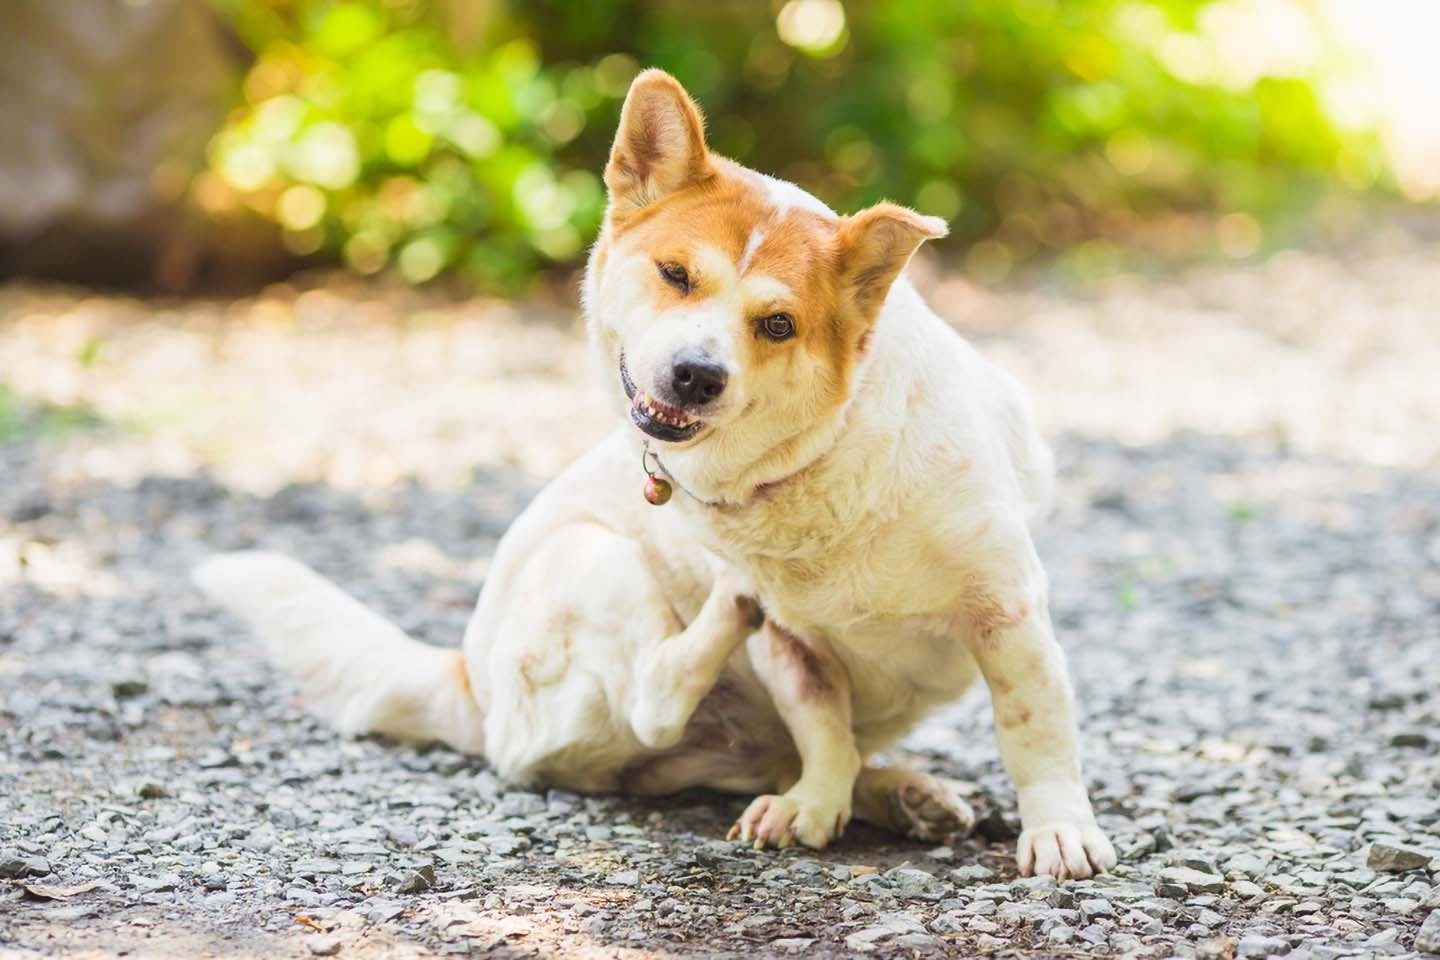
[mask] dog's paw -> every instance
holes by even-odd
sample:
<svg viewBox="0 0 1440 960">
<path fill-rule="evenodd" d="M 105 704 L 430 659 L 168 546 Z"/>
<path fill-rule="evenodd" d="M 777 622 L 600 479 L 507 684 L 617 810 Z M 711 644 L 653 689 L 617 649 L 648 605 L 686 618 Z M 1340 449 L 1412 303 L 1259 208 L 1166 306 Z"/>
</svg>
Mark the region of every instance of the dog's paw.
<svg viewBox="0 0 1440 960">
<path fill-rule="evenodd" d="M 892 828 L 897 832 L 922 841 L 933 841 L 968 832 L 974 826 L 975 818 L 972 808 L 943 781 L 924 772 L 910 771 L 889 795 L 887 805 L 888 813 Z"/>
<path fill-rule="evenodd" d="M 741 627 L 752 632 L 759 629 L 765 623 L 765 614 L 757 599 L 752 596 L 738 593 L 734 598 Z"/>
<path fill-rule="evenodd" d="M 1113 845 L 1092 819 L 1048 823 L 1024 829 L 1018 841 L 1017 860 L 1021 875 L 1046 875 L 1061 879 L 1084 879 L 1107 871 L 1116 865 L 1117 858 Z"/>
<path fill-rule="evenodd" d="M 849 804 L 829 803 L 807 798 L 793 790 L 785 795 L 763 795 L 752 801 L 728 834 L 727 839 L 752 843 L 757 850 L 768 846 L 783 850 L 795 841 L 814 849 L 822 849 L 841 834 L 850 817 Z"/>
</svg>

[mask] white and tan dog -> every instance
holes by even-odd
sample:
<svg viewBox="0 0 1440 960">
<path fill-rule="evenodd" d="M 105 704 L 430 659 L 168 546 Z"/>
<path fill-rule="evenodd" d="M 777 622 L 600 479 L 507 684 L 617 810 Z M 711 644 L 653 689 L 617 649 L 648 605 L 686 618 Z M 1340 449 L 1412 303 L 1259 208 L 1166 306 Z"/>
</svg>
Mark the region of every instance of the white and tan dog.
<svg viewBox="0 0 1440 960">
<path fill-rule="evenodd" d="M 1047 611 L 1047 581 L 1026 525 L 1046 503 L 1052 466 L 1017 386 L 937 318 L 901 274 L 920 242 L 946 234 L 944 222 L 888 203 L 842 218 L 805 192 L 708 152 L 699 111 L 675 79 L 652 69 L 631 86 L 605 176 L 611 203 L 583 285 L 593 351 L 626 423 L 547 487 L 502 538 L 462 652 L 413 641 L 303 566 L 273 554 L 217 556 L 196 573 L 201 586 L 263 634 L 275 659 L 297 676 L 310 706 L 341 730 L 443 742 L 488 758 L 505 777 L 578 789 L 658 794 L 695 786 L 758 794 L 731 833 L 756 844 L 826 846 L 854 815 L 927 840 L 969 827 L 971 813 L 944 783 L 922 773 L 867 764 L 935 706 L 956 699 L 983 675 L 993 698 L 1001 755 L 1019 791 L 1021 872 L 1083 878 L 1116 863 L 1082 786 L 1071 691 Z M 677 489 L 668 506 L 642 500 L 642 461 Z"/>
</svg>

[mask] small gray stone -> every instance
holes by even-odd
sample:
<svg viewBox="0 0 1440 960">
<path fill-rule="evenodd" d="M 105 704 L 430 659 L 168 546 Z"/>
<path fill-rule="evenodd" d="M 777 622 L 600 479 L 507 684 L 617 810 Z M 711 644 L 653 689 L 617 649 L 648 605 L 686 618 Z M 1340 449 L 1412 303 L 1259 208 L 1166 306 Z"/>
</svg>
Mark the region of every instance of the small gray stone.
<svg viewBox="0 0 1440 960">
<path fill-rule="evenodd" d="M 1400 872 L 1427 867 L 1431 859 L 1431 854 L 1415 849 L 1376 841 L 1369 848 L 1366 865 L 1373 870 L 1388 872 Z"/>
<path fill-rule="evenodd" d="M 618 886 L 638 886 L 640 881 L 639 870 L 633 870 L 617 871 L 606 876 L 605 881 L 608 884 Z"/>
<path fill-rule="evenodd" d="M 51 870 L 49 862 L 42 857 L 11 854 L 0 857 L 0 878 L 20 879 L 29 876 L 43 876 L 49 874 Z"/>
<path fill-rule="evenodd" d="M 1419 901 L 1407 898 L 1387 898 L 1382 900 L 1382 904 L 1389 913 L 1399 916 L 1407 916 L 1415 912 L 1419 907 Z"/>
<path fill-rule="evenodd" d="M 979 864 L 969 864 L 950 870 L 949 877 L 952 881 L 958 884 L 982 883 L 993 879 L 995 875 L 993 871 Z"/>
<path fill-rule="evenodd" d="M 370 920 L 377 923 L 395 919 L 404 913 L 405 907 L 403 903 L 378 899 L 367 902 L 363 911 Z"/>
<path fill-rule="evenodd" d="M 806 950 L 816 942 L 816 938 L 798 937 L 780 938 L 770 942 L 770 946 L 774 949 L 789 952 L 797 952 Z"/>
<path fill-rule="evenodd" d="M 1247 935 L 1240 940 L 1236 947 L 1236 955 L 1240 957 L 1260 957 L 1279 956 L 1290 952 L 1291 948 L 1287 941 L 1277 938 L 1270 938 L 1251 935 Z"/>
<path fill-rule="evenodd" d="M 333 956 L 339 953 L 341 946 L 341 942 L 338 937 L 327 935 L 314 935 L 307 938 L 305 942 L 310 954 L 317 956 Z"/>
<path fill-rule="evenodd" d="M 143 680 L 132 678 L 118 679 L 112 682 L 112 693 L 118 699 L 125 699 L 140 696 L 149 691 L 149 684 Z"/>
<path fill-rule="evenodd" d="M 397 892 L 403 894 L 419 894 L 433 889 L 436 883 L 436 878 L 433 866 L 425 865 L 407 875 L 396 887 Z"/>
<path fill-rule="evenodd" d="M 1189 867 L 1172 867 L 1161 870 L 1159 875 L 1162 882 L 1183 888 L 1193 893 L 1222 893 L 1225 888 L 1224 878 L 1217 874 L 1203 872 Z"/>
<path fill-rule="evenodd" d="M 1440 954 L 1440 908 L 1431 912 L 1426 919 L 1418 932 L 1414 944 L 1414 949 L 1422 953 Z"/>
<path fill-rule="evenodd" d="M 931 935 L 924 933 L 907 933 L 898 937 L 893 941 L 893 945 L 898 948 L 911 951 L 915 950 L 924 951 L 936 950 L 943 946 L 943 941 Z"/>
<path fill-rule="evenodd" d="M 529 817 L 546 811 L 548 806 L 545 798 L 537 794 L 523 791 L 518 791 L 507 794 L 501 798 L 496 808 L 496 815 L 503 818 L 516 817 Z"/>
</svg>

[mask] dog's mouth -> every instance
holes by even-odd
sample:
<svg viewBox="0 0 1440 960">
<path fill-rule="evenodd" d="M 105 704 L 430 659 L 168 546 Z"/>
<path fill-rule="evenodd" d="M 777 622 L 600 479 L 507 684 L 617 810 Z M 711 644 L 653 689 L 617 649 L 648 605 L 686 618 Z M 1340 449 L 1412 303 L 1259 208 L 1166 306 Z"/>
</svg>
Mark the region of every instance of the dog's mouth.
<svg viewBox="0 0 1440 960">
<path fill-rule="evenodd" d="M 619 362 L 619 373 L 625 393 L 631 401 L 630 416 L 633 423 L 648 436 L 666 442 L 682 442 L 696 436 L 704 426 L 703 422 L 679 408 L 663 403 L 637 387 L 632 378 L 622 353 Z"/>
</svg>

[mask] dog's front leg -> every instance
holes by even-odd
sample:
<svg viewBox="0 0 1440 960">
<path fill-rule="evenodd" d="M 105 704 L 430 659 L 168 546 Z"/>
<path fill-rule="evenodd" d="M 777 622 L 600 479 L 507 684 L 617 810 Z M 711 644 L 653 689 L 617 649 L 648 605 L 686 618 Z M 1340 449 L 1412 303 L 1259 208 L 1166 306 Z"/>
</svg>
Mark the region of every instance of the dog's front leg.
<svg viewBox="0 0 1440 960">
<path fill-rule="evenodd" d="M 636 665 L 636 693 L 628 717 L 638 741 L 652 749 L 667 749 L 680 743 L 686 727 L 701 700 L 714 686 L 728 659 L 746 637 L 761 626 L 764 617 L 747 583 L 730 572 L 720 573 L 704 605 L 690 625 L 676 635 L 661 639 Z"/>
<path fill-rule="evenodd" d="M 768 844 L 784 848 L 794 839 L 811 848 L 822 848 L 841 833 L 851 816 L 852 793 L 861 764 L 851 725 L 851 695 L 848 675 L 823 641 L 797 636 L 770 622 L 746 641 L 751 663 L 795 742 L 801 765 L 800 776 L 782 794 L 760 796 L 751 803 L 731 831 L 731 839 L 738 836 L 760 848 Z"/>
<path fill-rule="evenodd" d="M 1042 602 L 1037 609 L 1017 608 L 1017 615 L 1004 617 L 975 630 L 972 648 L 991 693 L 1002 760 L 1017 789 L 1022 825 L 1016 858 L 1022 874 L 1044 874 L 1062 878 L 1085 878 L 1114 866 L 1117 859 L 1112 845 L 1097 826 L 1081 775 L 1073 697 L 1061 649 L 1054 637 L 1048 613 Z"/>
</svg>

